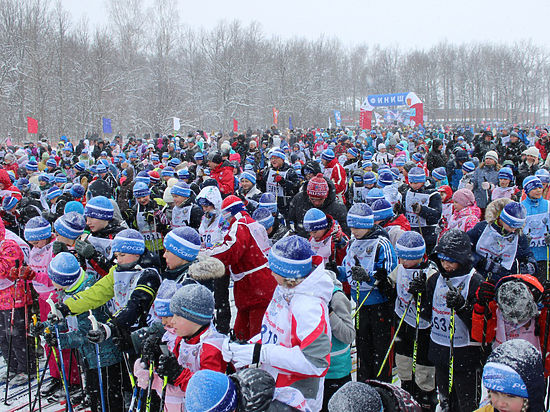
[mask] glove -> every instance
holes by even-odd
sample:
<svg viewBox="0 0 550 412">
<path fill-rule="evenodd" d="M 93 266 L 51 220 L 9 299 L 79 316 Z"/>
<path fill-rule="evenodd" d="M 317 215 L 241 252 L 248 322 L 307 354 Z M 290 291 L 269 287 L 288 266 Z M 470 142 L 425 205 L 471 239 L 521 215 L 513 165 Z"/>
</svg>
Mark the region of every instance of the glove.
<svg viewBox="0 0 550 412">
<path fill-rule="evenodd" d="M 421 203 L 415 203 L 412 205 L 412 209 L 415 214 L 420 214 L 422 207 L 420 204 Z"/>
<path fill-rule="evenodd" d="M 168 383 L 173 385 L 184 369 L 184 367 L 178 363 L 177 359 L 172 353 L 169 355 L 161 355 L 159 359 L 158 365 L 156 369 L 157 374 L 161 376 L 166 376 Z"/>
<path fill-rule="evenodd" d="M 19 275 L 20 278 L 26 280 L 32 280 L 35 278 L 36 274 L 29 266 L 24 266 L 20 268 Z"/>
<path fill-rule="evenodd" d="M 489 190 L 491 185 L 489 182 L 482 182 L 481 184 L 481 188 L 484 190 Z"/>
<path fill-rule="evenodd" d="M 544 240 L 545 238 L 545 244 L 548 246 L 550 246 L 550 233 L 548 234 L 546 234 Z"/>
<path fill-rule="evenodd" d="M 275 181 L 276 182 L 280 184 L 284 184 L 284 180 L 285 180 L 282 175 L 278 174 L 277 174 L 274 179 Z"/>
<path fill-rule="evenodd" d="M 443 228 L 447 227 L 447 220 L 446 218 L 442 216 L 439 221 L 438 224 L 438 225 L 440 229 L 445 229 Z"/>
<path fill-rule="evenodd" d="M 256 345 L 254 344 L 245 343 L 243 344 L 235 342 L 229 342 L 229 338 L 225 340 L 222 349 L 222 354 L 224 354 L 224 360 L 228 357 L 233 364 L 237 369 L 250 365 L 256 361 L 256 364 L 260 359 L 254 359 Z"/>
<path fill-rule="evenodd" d="M 154 213 L 151 213 L 149 212 L 145 214 L 145 218 L 147 222 L 150 226 L 154 225 L 155 221 L 155 217 Z"/>
<path fill-rule="evenodd" d="M 351 268 L 352 279 L 359 284 L 360 283 L 364 282 L 368 282 L 371 280 L 370 276 L 366 270 L 361 266 L 360 265 L 356 265 Z"/>
<path fill-rule="evenodd" d="M 44 339 L 45 337 L 46 344 L 52 348 L 57 347 L 58 345 L 57 339 L 55 333 L 49 332 L 44 334 Z"/>
<path fill-rule="evenodd" d="M 144 361 L 149 362 L 153 362 L 156 364 L 158 364 L 159 359 L 162 354 L 160 347 L 160 343 L 161 341 L 159 336 L 152 335 L 147 338 L 144 344 L 141 352 L 141 356 Z"/>
<path fill-rule="evenodd" d="M 536 273 L 536 266 L 531 262 L 528 262 L 524 263 L 520 263 L 519 268 L 520 273 L 532 275 Z"/>
<path fill-rule="evenodd" d="M 499 264 L 490 259 L 484 258 L 479 261 L 477 267 L 485 271 L 488 273 L 499 274 L 502 270 L 502 266 Z"/>
<path fill-rule="evenodd" d="M 33 337 L 38 337 L 43 334 L 44 331 L 46 327 L 44 323 L 42 322 L 37 322 L 36 325 L 31 323 L 29 327 L 29 335 Z"/>
<path fill-rule="evenodd" d="M 53 255 L 56 255 L 62 252 L 68 252 L 68 248 L 66 244 L 62 242 L 56 240 L 55 242 L 54 240 L 52 247 L 52 251 Z"/>
<path fill-rule="evenodd" d="M 409 286 L 408 292 L 415 297 L 416 297 L 420 294 L 425 292 L 426 290 L 426 276 L 424 272 L 421 272 L 418 276 L 414 278 L 410 281 Z"/>
<path fill-rule="evenodd" d="M 545 307 L 550 308 L 550 280 L 549 282 L 548 280 L 544 282 L 544 290 L 542 296 L 542 302 Z"/>
<path fill-rule="evenodd" d="M 108 339 L 112 335 L 111 328 L 112 324 L 108 324 L 98 323 L 98 328 L 94 330 L 90 330 L 87 335 L 89 341 L 94 344 L 98 344 Z"/>
<path fill-rule="evenodd" d="M 465 303 L 465 299 L 464 298 L 458 289 L 452 289 L 447 292 L 446 297 L 446 303 L 448 308 L 457 310 L 463 307 Z"/>
<path fill-rule="evenodd" d="M 19 277 L 19 268 L 13 267 L 8 271 L 7 277 L 9 280 L 16 281 Z"/>
<path fill-rule="evenodd" d="M 375 280 L 380 283 L 383 282 L 387 281 L 388 274 L 386 269 L 384 268 L 380 268 L 378 269 L 377 269 L 373 276 L 374 276 Z"/>
<path fill-rule="evenodd" d="M 83 257 L 85 259 L 89 259 L 93 257 L 96 252 L 96 251 L 93 245 L 87 241 L 76 240 L 75 247 L 75 249 L 79 256 Z"/>
<path fill-rule="evenodd" d="M 481 305 L 486 305 L 495 298 L 495 286 L 493 282 L 487 281 L 483 281 L 480 285 L 476 292 L 476 298 L 477 302 Z"/>
<path fill-rule="evenodd" d="M 51 324 L 55 324 L 58 323 L 64 318 L 70 315 L 71 313 L 70 308 L 69 310 L 68 306 L 61 302 L 59 302 L 55 304 L 55 306 L 57 311 L 60 315 L 60 316 L 54 312 L 50 312 L 48 315 L 47 319 Z"/>
<path fill-rule="evenodd" d="M 325 263 L 325 269 L 333 272 L 338 275 L 339 271 L 338 268 L 338 264 L 337 266 L 336 262 L 331 260 Z"/>
</svg>

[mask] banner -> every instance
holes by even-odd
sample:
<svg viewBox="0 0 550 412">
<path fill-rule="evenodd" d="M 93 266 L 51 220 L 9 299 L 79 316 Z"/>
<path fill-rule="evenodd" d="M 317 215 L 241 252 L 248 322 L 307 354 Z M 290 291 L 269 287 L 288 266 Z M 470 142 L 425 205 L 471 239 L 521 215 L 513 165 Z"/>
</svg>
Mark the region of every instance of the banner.
<svg viewBox="0 0 550 412">
<path fill-rule="evenodd" d="M 179 131 L 181 126 L 180 123 L 180 118 L 174 117 L 173 118 L 173 130 L 175 131 Z"/>
<path fill-rule="evenodd" d="M 112 133 L 111 119 L 109 118 L 104 118 L 103 116 L 102 120 L 103 128 L 103 133 Z"/>
<path fill-rule="evenodd" d="M 340 111 L 336 110 L 334 110 L 334 115 L 336 127 L 341 127 L 341 115 Z"/>
<path fill-rule="evenodd" d="M 36 119 L 29 117 L 27 117 L 27 129 L 28 133 L 34 134 L 38 133 L 38 122 Z"/>
<path fill-rule="evenodd" d="M 238 132 L 238 121 L 235 119 L 233 119 L 233 132 Z"/>
<path fill-rule="evenodd" d="M 273 121 L 274 125 L 278 126 L 278 118 L 279 112 L 274 106 L 273 109 Z"/>
<path fill-rule="evenodd" d="M 291 130 L 293 129 L 292 120 L 291 116 L 289 116 L 289 129 Z"/>
</svg>

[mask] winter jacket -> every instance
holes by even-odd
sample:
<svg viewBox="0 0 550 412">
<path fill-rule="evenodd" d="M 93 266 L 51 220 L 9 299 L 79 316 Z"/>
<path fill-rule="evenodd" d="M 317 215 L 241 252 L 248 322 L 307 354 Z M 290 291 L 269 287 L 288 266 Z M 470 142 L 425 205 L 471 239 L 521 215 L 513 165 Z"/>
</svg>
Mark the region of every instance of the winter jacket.
<svg viewBox="0 0 550 412">
<path fill-rule="evenodd" d="M 263 193 L 258 189 L 256 185 L 255 185 L 247 192 L 245 194 L 241 187 L 237 192 L 237 196 L 242 199 L 247 209 L 247 211 L 251 214 L 258 208 L 259 200 Z"/>
<path fill-rule="evenodd" d="M 52 247 L 54 242 L 52 241 L 42 248 L 34 247 L 30 250 L 29 262 L 29 266 L 36 274 L 32 282 L 35 290 L 38 294 L 41 300 L 46 301 L 50 295 L 55 289 L 47 273 L 48 266 L 53 257 Z"/>
<path fill-rule="evenodd" d="M 87 311 L 76 316 L 69 316 L 66 321 L 68 328 L 64 332 L 59 334 L 59 341 L 61 349 L 78 349 L 82 360 L 84 361 L 87 369 L 97 369 L 97 360 L 96 345 L 90 342 L 87 337 L 88 332 L 93 328 L 89 317 L 89 312 Z M 113 341 L 113 337 L 109 338 L 98 344 L 102 368 L 120 363 L 122 359 L 122 355 L 117 345 Z M 81 276 L 75 288 L 70 291 L 66 290 L 60 297 L 61 300 L 70 297 L 79 292 L 88 289 L 95 283 L 95 279 L 93 275 L 87 275 L 83 270 Z M 92 310 L 93 315 L 97 321 L 103 323 L 107 321 L 111 315 L 105 305 Z"/>
<path fill-rule="evenodd" d="M 24 256 L 22 250 L 16 241 L 6 238 L 6 231 L 3 223 L 0 220 L 0 310 L 7 310 L 14 307 L 19 308 L 32 303 L 30 282 L 27 283 L 27 293 L 25 296 L 25 289 L 24 280 L 12 281 L 7 278 L 11 268 L 22 266 L 24 262 Z"/>
<path fill-rule="evenodd" d="M 97 252 L 88 260 L 87 260 L 86 272 L 92 271 L 96 273 L 100 276 L 105 276 L 113 264 L 114 258 L 111 248 L 112 241 L 117 234 L 124 229 L 118 220 L 114 219 L 108 222 L 106 227 L 95 232 L 91 233 L 86 233 L 80 237 L 93 245 Z"/>
<path fill-rule="evenodd" d="M 426 159 L 426 163 L 427 167 L 430 172 L 436 168 L 441 167 L 445 167 L 446 163 L 446 159 L 445 154 L 435 149 L 441 145 L 441 141 L 439 139 L 435 139 L 432 143 L 432 149 L 427 155 Z"/>
<path fill-rule="evenodd" d="M 325 263 L 331 261 L 336 262 L 336 264 L 341 265 L 346 253 L 346 248 L 349 238 L 346 234 L 342 232 L 340 225 L 328 214 L 327 219 L 329 225 L 325 234 L 321 239 L 317 241 L 311 237 L 309 239 L 310 244 L 315 255 L 322 257 Z"/>
<path fill-rule="evenodd" d="M 174 205 L 172 209 L 166 209 L 166 215 L 172 229 L 184 226 L 189 226 L 196 230 L 198 230 L 202 221 L 203 211 L 201 207 L 195 204 L 193 195 L 193 198 L 189 198 L 180 206 Z"/>
<path fill-rule="evenodd" d="M 449 183 L 453 191 L 457 191 L 459 183 L 463 176 L 462 166 L 460 165 L 453 159 L 448 161 L 446 165 L 446 172 Z"/>
<path fill-rule="evenodd" d="M 487 182 L 495 186 L 498 186 L 498 170 L 493 166 L 486 165 L 482 163 L 479 167 L 475 169 L 472 177 L 473 187 L 472 191 L 473 191 L 477 205 L 480 209 L 485 209 L 490 201 L 490 190 L 486 190 L 482 188 L 482 183 Z"/>
<path fill-rule="evenodd" d="M 526 177 L 535 175 L 535 172 L 540 168 L 538 163 L 532 164 L 534 165 L 530 165 L 525 161 L 524 161 L 519 164 L 517 177 L 516 182 L 517 186 L 522 188 L 523 186 L 523 181 Z"/>
<path fill-rule="evenodd" d="M 436 228 L 442 213 L 442 203 L 441 196 L 437 190 L 423 186 L 416 191 L 409 187 L 403 195 L 406 216 L 411 225 L 411 229 L 421 233 L 427 245 L 435 245 L 437 239 Z M 420 212 L 417 216 L 411 207 L 416 203 L 421 203 L 421 208 Z"/>
<path fill-rule="evenodd" d="M 251 308 L 257 305 L 267 304 L 271 299 L 276 283 L 267 265 L 267 259 L 263 252 L 266 246 L 261 244 L 261 238 L 259 229 L 263 227 L 249 216 L 247 212 L 242 211 L 232 217 L 230 226 L 221 244 L 205 251 L 207 255 L 212 256 L 222 261 L 226 267 L 226 274 L 230 275 L 234 282 L 234 296 L 237 309 Z"/>
<path fill-rule="evenodd" d="M 5 169 L 0 169 L 0 184 L 2 184 L 4 188 L 0 192 L 0 198 L 4 198 L 7 196 L 11 196 L 21 200 L 22 196 L 20 190 L 12 184 L 10 177 Z"/>
<path fill-rule="evenodd" d="M 261 177 L 257 182 L 257 187 L 263 192 L 271 192 L 276 196 L 279 210 L 284 214 L 288 210 L 290 201 L 299 189 L 300 179 L 295 170 L 291 166 L 285 163 L 279 169 L 275 169 L 271 166 L 266 167 L 261 173 Z M 277 175 L 284 177 L 280 182 L 276 182 Z"/>
<path fill-rule="evenodd" d="M 474 265 L 479 273 L 486 279 L 490 274 L 495 281 L 506 275 L 514 273 L 527 273 L 522 270 L 524 264 L 531 263 L 536 266 L 536 261 L 532 252 L 529 247 L 529 242 L 527 238 L 520 229 L 511 234 L 504 234 L 501 227 L 497 224 L 500 213 L 506 204 L 511 201 L 508 199 L 500 199 L 490 203 L 487 208 L 485 214 L 485 220 L 475 225 L 471 230 L 467 232 L 471 242 L 474 261 Z M 499 253 L 495 247 L 497 243 L 506 245 Z M 487 240 L 479 242 L 483 235 Z"/>
<path fill-rule="evenodd" d="M 498 153 L 498 148 L 496 143 L 492 140 L 488 142 L 484 139 L 475 144 L 474 150 L 472 156 L 477 158 L 481 160 L 484 159 L 486 153 L 490 151 L 497 151 Z"/>
<path fill-rule="evenodd" d="M 380 222 L 380 224 L 388 234 L 390 240 L 393 246 L 395 247 L 397 241 L 401 236 L 404 233 L 411 230 L 410 224 L 404 214 L 400 214 L 395 217 L 385 220 L 387 221 Z"/>
<path fill-rule="evenodd" d="M 459 211 L 454 211 L 447 223 L 446 228 L 440 233 L 442 234 L 446 231 L 452 229 L 458 229 L 462 231 L 466 232 L 473 228 L 480 221 L 481 215 L 481 211 L 479 207 L 474 204 L 474 205 L 466 207 Z"/>
<path fill-rule="evenodd" d="M 308 210 L 314 207 L 309 198 L 307 191 L 307 184 L 304 184 L 301 191 L 295 195 L 290 204 L 288 221 L 294 223 L 294 227 L 297 235 L 308 238 L 308 234 L 303 227 L 303 220 L 305 215 Z M 344 204 L 336 200 L 336 197 L 334 185 L 331 180 L 326 179 L 329 185 L 329 192 L 322 206 L 318 208 L 325 213 L 333 217 L 340 225 L 343 231 L 349 236 L 351 233 L 347 223 L 347 209 Z"/>
<path fill-rule="evenodd" d="M 493 201 L 495 200 L 504 198 L 509 199 L 516 201 L 517 201 L 517 197 L 520 191 L 516 186 L 514 186 L 503 188 L 499 186 L 496 187 L 492 189 L 491 200 Z"/>
<path fill-rule="evenodd" d="M 520 203 L 524 205 L 527 211 L 526 223 L 523 228 L 523 232 L 528 238 L 529 242 L 529 246 L 534 255 L 534 258 L 538 261 L 543 261 L 547 260 L 547 247 L 544 239 L 545 235 L 550 232 L 550 203 L 544 198 L 534 200 L 529 197 L 527 197 Z"/>
<path fill-rule="evenodd" d="M 334 284 L 321 263 L 304 280 L 292 289 L 278 285 L 275 289 L 272 299 L 264 315 L 262 322 L 262 333 L 252 340 L 262 342 L 261 353 L 261 368 L 267 371 L 274 377 L 277 387 L 291 386 L 301 391 L 313 411 L 321 410 L 323 378 L 327 372 L 330 364 L 331 334 L 328 304 L 331 300 Z"/>
<path fill-rule="evenodd" d="M 347 185 L 346 176 L 346 172 L 342 165 L 338 162 L 336 157 L 326 165 L 323 173 L 324 177 L 330 180 L 334 183 L 335 188 L 335 192 L 336 198 L 345 203 L 344 196 L 346 189 Z"/>
<path fill-rule="evenodd" d="M 233 168 L 227 160 L 223 162 L 211 170 L 211 178 L 215 179 L 218 183 L 220 192 L 224 197 L 228 195 L 233 194 L 235 189 L 234 185 Z"/>
<path fill-rule="evenodd" d="M 214 280 L 223 277 L 225 274 L 225 267 L 221 261 L 200 252 L 195 261 L 189 262 L 174 269 L 167 269 L 161 273 L 162 280 L 172 280 L 184 285 L 190 281 L 199 283 L 213 291 L 214 291 Z"/>
<path fill-rule="evenodd" d="M 516 166 L 519 165 L 523 151 L 525 151 L 527 148 L 525 144 L 518 140 L 518 141 L 514 143 L 510 141 L 506 146 L 503 158 L 503 160 L 511 160 Z"/>
</svg>

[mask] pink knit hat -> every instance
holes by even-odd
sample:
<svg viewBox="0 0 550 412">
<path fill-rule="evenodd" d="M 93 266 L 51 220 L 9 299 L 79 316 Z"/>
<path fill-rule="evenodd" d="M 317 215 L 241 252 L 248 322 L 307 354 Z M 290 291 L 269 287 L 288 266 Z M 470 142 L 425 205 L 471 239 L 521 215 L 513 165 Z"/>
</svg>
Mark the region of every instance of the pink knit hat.
<svg viewBox="0 0 550 412">
<path fill-rule="evenodd" d="M 475 204 L 475 198 L 473 192 L 468 189 L 464 188 L 456 191 L 453 196 L 453 201 L 459 204 L 464 207 L 466 207 L 471 206 Z"/>
</svg>

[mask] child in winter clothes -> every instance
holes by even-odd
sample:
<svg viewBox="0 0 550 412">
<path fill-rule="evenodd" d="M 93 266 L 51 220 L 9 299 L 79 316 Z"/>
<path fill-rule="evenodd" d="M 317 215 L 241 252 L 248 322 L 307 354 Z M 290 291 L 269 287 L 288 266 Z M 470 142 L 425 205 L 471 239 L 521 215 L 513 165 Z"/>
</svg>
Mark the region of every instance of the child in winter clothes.
<svg viewBox="0 0 550 412">
<path fill-rule="evenodd" d="M 343 233 L 339 224 L 329 214 L 328 216 L 316 207 L 308 210 L 304 216 L 303 224 L 305 229 L 310 235 L 309 241 L 315 254 L 322 257 L 324 263 L 331 261 L 335 263 L 340 266 L 346 253 L 346 247 L 349 239 L 347 235 Z"/>
<path fill-rule="evenodd" d="M 463 175 L 459 182 L 457 190 L 462 188 L 466 188 L 470 190 L 472 190 L 474 185 L 473 178 L 475 167 L 474 163 L 471 161 L 466 161 L 462 166 Z"/>
<path fill-rule="evenodd" d="M 227 225 L 222 222 L 221 210 L 222 199 L 219 189 L 215 186 L 205 186 L 197 196 L 197 204 L 202 207 L 204 213 L 202 219 L 198 232 L 201 237 L 201 244 L 203 248 L 211 248 L 219 244 L 223 241 L 224 234 L 227 229 Z"/>
<path fill-rule="evenodd" d="M 261 334 L 252 339 L 255 344 L 242 344 L 224 341 L 223 350 L 224 359 L 233 362 L 236 368 L 258 363 L 275 378 L 277 388 L 288 386 L 298 389 L 303 395 L 312 411 L 321 411 L 323 397 L 324 377 L 328 371 L 331 347 L 330 336 L 331 332 L 328 307 L 334 287 L 332 280 L 326 272 L 320 258 L 314 258 L 314 254 L 306 239 L 294 235 L 282 239 L 271 248 L 269 255 L 269 266 L 278 284 L 262 321 Z"/>
<path fill-rule="evenodd" d="M 433 170 L 432 170 L 431 174 L 433 182 L 436 188 L 438 188 L 444 185 L 449 185 L 448 181 L 445 167 L 439 167 Z"/>
<path fill-rule="evenodd" d="M 541 168 L 535 172 L 535 176 L 536 176 L 541 180 L 543 187 L 543 195 L 542 197 L 547 200 L 550 200 L 550 173 L 547 169 L 543 169 Z"/>
<path fill-rule="evenodd" d="M 396 246 L 396 250 L 399 261 L 399 265 L 390 275 L 391 282 L 396 285 L 397 298 L 394 311 L 398 322 L 404 315 L 404 321 L 398 335 L 395 346 L 395 361 L 402 388 L 411 394 L 422 406 L 424 411 L 434 411 L 437 403 L 437 395 L 435 383 L 435 368 L 428 358 L 428 351 L 430 340 L 430 322 L 420 317 L 421 303 L 426 296 L 410 294 L 409 287 L 412 280 L 418 277 L 424 282 L 437 272 L 437 268 L 433 262 L 429 261 L 425 255 L 425 244 L 421 235 L 410 230 L 398 239 Z M 417 363 L 413 369 L 413 362 Z"/>
<path fill-rule="evenodd" d="M 351 316 L 351 303 L 343 292 L 342 285 L 336 278 L 336 274 L 330 270 L 327 271 L 334 283 L 334 287 L 332 297 L 329 303 L 329 313 L 332 337 L 331 354 L 331 358 L 330 367 L 325 378 L 323 401 L 323 410 L 327 410 L 328 401 L 337 390 L 345 383 L 351 381 L 351 371 L 352 367 L 350 346 L 353 342 L 355 338 L 355 330 L 354 323 Z"/>
<path fill-rule="evenodd" d="M 498 185 L 492 189 L 491 195 L 491 199 L 494 200 L 504 198 L 516 200 L 519 190 L 514 184 L 514 175 L 512 170 L 508 167 L 504 167 L 499 170 L 498 177 Z"/>
<path fill-rule="evenodd" d="M 374 202 L 371 207 L 372 207 L 374 218 L 374 224 L 383 227 L 386 231 L 392 244 L 394 247 L 398 239 L 406 232 L 411 230 L 410 225 L 404 214 L 396 214 L 395 211 L 400 209 L 400 204 L 396 204 L 393 208 L 388 200 L 384 199 L 379 199 Z"/>
<path fill-rule="evenodd" d="M 87 334 L 92 328 L 91 320 L 87 317 L 90 313 L 86 312 L 74 317 L 72 316 L 66 318 L 66 324 L 60 326 L 59 343 L 53 330 L 44 334 L 46 342 L 53 347 L 58 347 L 64 351 L 78 348 L 82 366 L 85 371 L 87 397 L 90 401 L 90 406 L 93 411 L 101 411 L 96 346 L 88 341 Z M 49 277 L 55 288 L 59 291 L 58 298 L 62 300 L 92 286 L 96 282 L 93 274 L 87 275 L 81 268 L 80 264 L 75 256 L 67 252 L 61 252 L 50 261 L 47 271 Z M 120 383 L 122 354 L 119 349 L 113 342 L 112 338 L 109 338 L 99 344 L 99 354 L 101 361 L 103 384 L 105 399 L 111 410 L 124 408 L 124 404 L 121 391 L 115 389 L 121 387 Z M 105 305 L 91 311 L 98 322 L 105 322 L 110 316 Z M 46 322 L 42 322 L 31 328 L 35 336 L 44 332 L 45 328 L 51 326 Z"/>
<path fill-rule="evenodd" d="M 542 362 L 540 352 L 530 343 L 521 339 L 514 339 L 504 343 L 494 350 L 488 358 L 483 371 L 483 386 L 488 390 L 490 404 L 480 408 L 475 412 L 496 412 L 500 411 L 515 412 L 545 412 L 544 402 L 546 387 L 544 379 Z"/>
<path fill-rule="evenodd" d="M 474 195 L 471 190 L 463 188 L 456 191 L 453 195 L 453 213 L 447 223 L 447 227 L 442 231 L 442 235 L 446 231 L 455 228 L 465 232 L 473 228 L 480 221 L 481 211 L 476 204 Z"/>
<path fill-rule="evenodd" d="M 431 322 L 431 340 L 429 350 L 429 360 L 436 366 L 436 382 L 443 411 L 473 411 L 477 406 L 480 399 L 476 399 L 478 376 L 482 352 L 480 343 L 471 341 L 470 335 L 472 310 L 476 292 L 482 281 L 481 276 L 472 267 L 472 256 L 470 240 L 467 234 L 456 229 L 451 229 L 442 236 L 434 250 L 434 260 L 440 272 L 432 275 L 427 282 L 419 277 L 412 280 L 409 285 L 409 292 L 416 296 L 421 292 L 423 299 L 421 315 L 424 319 Z M 450 333 L 453 323 L 454 327 L 452 356 L 454 360 L 452 390 L 448 390 L 450 377 L 449 362 L 451 344 Z"/>
<path fill-rule="evenodd" d="M 354 237 L 348 246 L 347 254 L 340 269 L 339 280 L 349 282 L 351 289 L 351 294 L 360 312 L 356 316 L 356 326 L 358 362 L 358 380 L 376 378 L 391 339 L 392 307 L 393 290 L 388 281 L 388 274 L 398 265 L 394 249 L 385 230 L 374 224 L 374 215 L 372 210 L 367 204 L 355 204 L 348 213 L 347 220 Z M 388 361 L 380 376 L 381 380 L 391 381 L 391 369 Z"/>
<path fill-rule="evenodd" d="M 447 224 L 453 213 L 453 192 L 450 186 L 446 185 L 438 187 L 438 193 L 439 191 L 442 201 L 442 211 L 441 218 L 439 224 L 440 228 L 444 228 Z"/>
<path fill-rule="evenodd" d="M 193 203 L 195 197 L 192 193 L 190 186 L 186 183 L 182 182 L 178 182 L 169 189 L 173 199 L 173 208 L 167 212 L 169 215 L 170 224 L 172 228 L 176 228 L 184 226 L 189 226 L 195 229 L 199 228 L 202 218 L 203 212 L 201 207 Z"/>
</svg>

